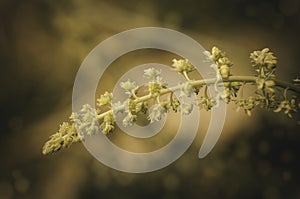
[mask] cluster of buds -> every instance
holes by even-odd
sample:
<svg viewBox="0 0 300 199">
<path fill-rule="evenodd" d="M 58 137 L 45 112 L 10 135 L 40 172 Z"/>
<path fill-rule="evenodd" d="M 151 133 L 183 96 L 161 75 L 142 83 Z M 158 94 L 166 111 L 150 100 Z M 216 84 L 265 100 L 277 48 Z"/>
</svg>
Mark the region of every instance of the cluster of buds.
<svg viewBox="0 0 300 199">
<path fill-rule="evenodd" d="M 232 63 L 223 51 L 216 47 L 213 47 L 211 51 L 212 52 L 206 51 L 205 50 L 204 55 L 206 55 L 208 60 L 213 62 L 214 63 L 210 66 L 216 71 L 216 78 L 218 81 L 221 80 L 227 80 L 231 75 L 231 74 L 230 70 L 233 64 Z M 238 82 L 224 82 L 224 93 L 219 93 L 219 96 L 222 96 L 223 100 L 227 103 L 229 103 L 230 102 L 232 97 L 236 97 L 236 93 L 237 93 L 242 83 Z M 217 89 L 215 91 L 219 92 Z"/>
<path fill-rule="evenodd" d="M 65 122 L 63 122 L 60 126 L 59 131 L 52 135 L 51 135 L 49 140 L 47 141 L 43 147 L 42 152 L 44 155 L 47 154 L 55 152 L 63 148 L 67 148 L 71 146 L 71 144 L 79 142 L 82 140 L 82 136 L 78 136 L 75 124 L 70 125 L 69 123 Z"/>
<path fill-rule="evenodd" d="M 149 69 L 144 70 L 144 77 L 145 77 L 150 80 L 148 84 L 148 90 L 150 95 L 153 96 L 159 96 L 162 89 L 162 88 L 166 86 L 162 81 L 162 79 L 160 75 L 161 73 L 161 71 L 159 71 L 153 68 L 149 68 Z"/>
<path fill-rule="evenodd" d="M 237 109 L 237 110 L 242 109 L 243 109 L 245 113 L 249 116 L 251 116 L 251 110 L 257 105 L 257 101 L 252 97 L 247 98 L 249 99 L 240 99 L 236 101 Z"/>
<path fill-rule="evenodd" d="M 195 67 L 190 63 L 189 62 L 187 59 L 182 59 L 176 60 L 178 59 L 173 59 L 172 62 L 173 62 L 172 67 L 173 65 L 174 70 L 182 74 L 191 72 L 195 70 Z"/>
<path fill-rule="evenodd" d="M 290 118 L 292 118 L 292 114 L 297 112 L 297 108 L 298 108 L 300 108 L 300 103 L 298 103 L 298 107 L 297 107 L 296 100 L 294 99 L 290 99 L 292 100 L 285 100 L 281 101 L 278 107 L 273 111 L 276 112 L 284 111 L 284 115 L 285 114 Z"/>
<path fill-rule="evenodd" d="M 239 90 L 242 85 L 242 83 L 238 82 L 225 82 L 224 85 L 224 90 L 225 96 L 224 100 L 227 104 L 230 103 L 231 99 L 237 97 L 237 94 Z"/>
<path fill-rule="evenodd" d="M 258 95 L 257 100 L 260 100 L 260 105 L 264 108 L 265 108 L 269 109 L 274 108 L 275 104 L 275 81 L 276 75 L 275 77 L 275 72 L 277 61 L 276 57 L 273 54 L 268 48 L 264 48 L 263 50 L 259 51 L 254 51 L 254 52 L 250 54 L 250 59 L 253 67 L 254 67 L 257 74 L 256 84 L 257 88 L 257 93 Z"/>
<path fill-rule="evenodd" d="M 263 50 L 259 51 L 254 51 L 254 52 L 250 54 L 250 57 L 252 65 L 253 66 L 257 69 L 256 70 L 259 74 L 259 76 L 266 76 L 268 73 L 276 68 L 277 60 L 273 53 L 271 52 L 269 48 L 264 48 Z"/>
<path fill-rule="evenodd" d="M 230 73 L 230 69 L 233 64 L 232 63 L 226 56 L 226 54 L 216 47 L 213 47 L 211 52 L 207 51 L 204 52 L 204 53 L 208 58 L 208 59 L 214 63 L 212 66 L 213 68 L 217 69 L 217 70 L 222 78 L 224 79 L 228 79 L 231 75 Z"/>
<path fill-rule="evenodd" d="M 274 90 L 272 89 L 275 85 L 274 78 L 275 80 L 275 72 L 277 61 L 276 57 L 273 54 L 268 48 L 264 48 L 263 50 L 259 51 L 254 51 L 254 52 L 250 54 L 250 58 L 252 65 L 257 73 L 257 82 L 256 80 L 258 90 L 262 90 L 264 89 L 269 92 L 274 92 Z"/>
</svg>

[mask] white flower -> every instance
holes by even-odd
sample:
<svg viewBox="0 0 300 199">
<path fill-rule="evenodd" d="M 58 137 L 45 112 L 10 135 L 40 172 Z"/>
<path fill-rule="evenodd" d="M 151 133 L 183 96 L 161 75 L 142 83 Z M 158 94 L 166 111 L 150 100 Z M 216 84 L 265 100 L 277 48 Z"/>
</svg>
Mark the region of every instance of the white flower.
<svg viewBox="0 0 300 199">
<path fill-rule="evenodd" d="M 123 113 L 124 111 L 125 106 L 119 101 L 115 103 L 112 103 L 112 110 L 115 115 L 118 113 Z"/>
<path fill-rule="evenodd" d="M 180 84 L 181 88 L 181 91 L 180 96 L 184 96 L 191 97 L 192 93 L 193 95 L 194 90 L 193 86 L 188 82 L 184 82 L 186 83 L 182 83 Z"/>
<path fill-rule="evenodd" d="M 167 111 L 165 107 L 160 104 L 155 104 L 151 110 L 151 113 L 149 114 L 149 118 L 151 122 L 152 124 L 152 122 L 161 120 L 164 115 L 165 115 L 166 111 Z"/>
<path fill-rule="evenodd" d="M 225 57 L 225 53 L 221 51 L 221 50 L 216 47 L 213 47 L 211 51 L 212 52 L 206 51 L 203 52 L 203 53 L 206 57 L 207 55 L 208 60 L 212 61 L 216 63 L 219 59 Z"/>
<path fill-rule="evenodd" d="M 215 70 L 216 74 L 216 79 L 218 80 L 222 80 L 222 77 L 220 73 L 217 65 L 215 64 L 211 64 L 210 67 Z"/>
<path fill-rule="evenodd" d="M 153 68 L 147 68 L 149 69 L 145 69 L 144 72 L 144 76 L 149 79 L 152 80 L 156 80 L 160 78 L 158 78 L 161 73 L 161 71 L 159 71 Z"/>
<path fill-rule="evenodd" d="M 122 82 L 121 81 L 120 86 L 128 92 L 125 93 L 131 95 L 133 90 L 137 89 L 138 87 L 136 86 L 136 82 L 132 81 L 130 81 L 129 78 L 126 82 Z"/>
<path fill-rule="evenodd" d="M 211 61 L 212 60 L 212 56 L 210 52 L 208 51 L 204 51 L 203 53 L 207 58 L 208 61 Z"/>
<path fill-rule="evenodd" d="M 183 115 L 187 115 L 191 113 L 193 109 L 193 104 L 185 103 L 184 102 L 181 106 L 181 110 Z"/>
<path fill-rule="evenodd" d="M 70 119 L 76 124 L 79 134 L 83 136 L 84 132 L 85 133 L 88 135 L 92 135 L 99 131 L 98 125 L 97 114 L 96 110 L 93 108 L 88 104 L 82 106 L 84 107 L 78 112 L 80 113 L 72 113 Z"/>
<path fill-rule="evenodd" d="M 104 94 L 100 96 L 101 97 L 97 99 L 97 105 L 100 106 L 106 105 L 110 104 L 113 96 L 113 94 L 108 92 L 105 92 Z"/>
<path fill-rule="evenodd" d="M 174 70 L 180 73 L 183 73 L 184 71 L 186 72 L 190 72 L 194 70 L 195 68 L 194 66 L 189 63 L 187 59 L 183 60 L 184 59 L 178 59 L 180 60 L 173 59 L 172 62 L 173 62 L 172 66 L 174 67 Z"/>
<path fill-rule="evenodd" d="M 136 120 L 137 118 L 137 116 L 132 114 L 131 113 L 130 111 L 125 118 L 124 118 L 122 122 L 123 122 L 124 127 L 132 126 Z"/>
<path fill-rule="evenodd" d="M 165 82 L 163 82 L 163 80 L 161 76 L 160 77 L 161 71 L 157 70 L 154 68 L 147 68 L 149 69 L 145 69 L 144 72 L 144 77 L 145 77 L 151 80 L 152 83 L 153 81 L 153 83 L 161 85 L 163 87 L 167 86 L 167 83 Z"/>
</svg>

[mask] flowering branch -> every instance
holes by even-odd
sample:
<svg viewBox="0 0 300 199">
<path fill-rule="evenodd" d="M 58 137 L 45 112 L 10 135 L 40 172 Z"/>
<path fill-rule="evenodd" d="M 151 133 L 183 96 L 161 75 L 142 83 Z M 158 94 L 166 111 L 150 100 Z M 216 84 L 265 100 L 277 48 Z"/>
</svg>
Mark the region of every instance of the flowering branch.
<svg viewBox="0 0 300 199">
<path fill-rule="evenodd" d="M 43 147 L 43 154 L 47 154 L 55 152 L 63 148 L 67 148 L 73 143 L 80 142 L 88 135 L 93 135 L 100 130 L 97 123 L 101 121 L 100 129 L 105 134 L 114 131 L 115 115 L 120 112 L 127 113 L 122 122 L 125 127 L 133 125 L 137 119 L 137 114 L 140 113 L 146 114 L 151 123 L 157 121 L 161 120 L 168 111 L 172 110 L 176 112 L 179 111 L 186 115 L 190 114 L 195 104 L 196 105 L 206 110 L 210 110 L 217 104 L 218 100 L 222 100 L 227 103 L 233 102 L 237 105 L 237 110 L 243 109 L 248 116 L 251 116 L 252 109 L 259 105 L 262 108 L 276 112 L 284 112 L 288 117 L 292 118 L 295 113 L 299 111 L 300 107 L 299 99 L 295 95 L 300 95 L 299 79 L 297 78 L 291 83 L 276 79 L 275 71 L 277 62 L 276 57 L 266 48 L 260 51 L 254 51 L 250 56 L 251 63 L 255 70 L 256 75 L 252 76 L 232 76 L 230 69 L 233 64 L 223 52 L 214 46 L 211 52 L 203 52 L 212 63 L 211 67 L 216 71 L 216 77 L 204 80 L 191 80 L 188 74 L 196 69 L 186 60 L 181 59 L 179 60 L 173 59 L 172 68 L 184 77 L 187 81 L 167 89 L 167 84 L 162 80 L 161 71 L 151 68 L 144 70 L 144 77 L 149 79 L 148 88 L 148 94 L 138 97 L 137 94 L 139 88 L 134 81 L 128 80 L 119 84 L 124 90 L 129 97 L 123 102 L 112 103 L 112 93 L 105 92 L 97 101 L 97 107 L 96 109 L 87 104 L 77 113 L 73 113 L 70 117 L 70 123 L 65 122 L 61 124 L 58 132 L 50 136 L 50 138 Z M 176 91 L 180 91 L 179 98 L 186 97 L 190 97 L 194 94 L 198 96 L 196 102 L 192 103 L 181 102 L 172 94 Z M 243 89 L 247 84 L 254 87 L 253 95 L 245 99 L 243 95 Z M 209 85 L 214 85 L 218 96 L 209 96 L 207 90 Z M 147 101 L 154 98 L 155 102 L 151 110 L 149 110 Z M 101 113 L 101 107 L 109 107 L 108 111 Z M 160 97 L 164 95 L 169 95 L 168 100 L 162 100 Z M 222 84 L 224 87 L 224 91 L 218 91 L 218 86 Z M 199 95 L 201 90 L 204 95 Z"/>
</svg>

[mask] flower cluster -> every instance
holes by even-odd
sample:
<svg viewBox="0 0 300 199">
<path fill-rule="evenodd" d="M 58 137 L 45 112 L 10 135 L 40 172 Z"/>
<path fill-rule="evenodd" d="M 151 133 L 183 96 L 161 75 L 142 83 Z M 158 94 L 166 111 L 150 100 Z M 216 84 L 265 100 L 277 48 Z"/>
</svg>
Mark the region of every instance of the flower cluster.
<svg viewBox="0 0 300 199">
<path fill-rule="evenodd" d="M 251 62 L 252 64 L 256 69 L 260 76 L 264 76 L 271 71 L 276 68 L 277 60 L 276 58 L 270 50 L 269 48 L 264 48 L 263 50 L 259 51 L 255 51 L 252 53 L 250 55 Z"/>
<path fill-rule="evenodd" d="M 84 137 L 84 134 L 91 135 L 95 134 L 98 130 L 99 132 L 97 116 L 97 111 L 88 104 L 85 104 L 81 110 L 77 113 L 72 113 L 71 117 L 70 115 L 70 120 L 75 124 L 78 130 L 80 137 Z"/>
<path fill-rule="evenodd" d="M 275 112 L 277 112 L 284 111 L 284 112 L 288 117 L 292 118 L 292 114 L 297 112 L 297 108 L 298 108 L 300 108 L 300 103 L 298 103 L 298 107 L 297 107 L 296 100 L 294 99 L 290 99 L 292 100 L 285 100 L 281 101 L 279 105 L 274 111 Z"/>
<path fill-rule="evenodd" d="M 51 135 L 49 140 L 47 141 L 43 147 L 42 152 L 44 154 L 54 153 L 62 148 L 66 148 L 70 147 L 72 143 L 75 143 L 81 141 L 82 136 L 79 136 L 76 129 L 75 124 L 70 125 L 69 123 L 65 122 L 63 122 L 60 126 L 59 130 L 55 134 Z"/>
<path fill-rule="evenodd" d="M 166 86 L 166 84 L 162 82 L 162 79 L 160 75 L 161 73 L 161 71 L 159 71 L 153 68 L 149 68 L 149 69 L 144 70 L 144 77 L 145 77 L 150 80 L 148 84 L 148 90 L 151 96 L 157 96 L 159 95 L 162 88 Z"/>
<path fill-rule="evenodd" d="M 200 108 L 202 108 L 207 111 L 211 110 L 217 103 L 215 99 L 207 97 L 201 96 L 200 96 L 198 105 L 199 105 Z"/>
<path fill-rule="evenodd" d="M 144 71 L 144 77 L 145 77 L 153 81 L 157 82 L 161 82 L 162 80 L 161 76 L 160 78 L 161 71 L 159 71 L 154 68 L 150 68 L 145 70 Z"/>
<path fill-rule="evenodd" d="M 124 92 L 130 96 L 135 95 L 136 88 L 137 90 L 138 88 L 139 87 L 135 84 L 137 83 L 128 79 L 126 82 L 121 82 L 120 85 L 126 92 Z"/>
<path fill-rule="evenodd" d="M 106 92 L 104 94 L 100 96 L 101 97 L 97 99 L 97 105 L 99 106 L 110 105 L 111 103 L 111 101 L 113 97 L 112 93 Z"/>
<path fill-rule="evenodd" d="M 130 112 L 128 112 L 127 116 L 124 118 L 122 122 L 124 127 L 132 126 L 136 120 L 137 118 L 138 117 Z"/>
<path fill-rule="evenodd" d="M 250 55 L 250 59 L 253 67 L 254 67 L 257 74 L 256 84 L 257 86 L 257 92 L 258 96 L 257 98 L 260 102 L 261 107 L 265 108 L 270 109 L 274 108 L 276 106 L 275 97 L 275 72 L 277 61 L 276 57 L 273 54 L 268 48 L 264 48 L 263 50 L 259 51 L 255 51 Z"/>
<path fill-rule="evenodd" d="M 186 83 L 179 83 L 179 85 L 181 88 L 180 92 L 180 96 L 184 96 L 191 97 L 194 92 L 195 92 L 195 88 L 188 82 L 184 82 Z"/>
<path fill-rule="evenodd" d="M 218 71 L 220 75 L 223 79 L 229 79 L 227 78 L 231 75 L 230 72 L 230 68 L 233 64 L 232 63 L 226 56 L 226 54 L 216 47 L 213 47 L 211 52 L 207 51 L 204 52 L 204 53 L 211 62 L 212 60 L 214 64 L 210 67 L 212 67 Z"/>
<path fill-rule="evenodd" d="M 182 59 L 176 60 L 178 59 L 173 59 L 172 62 L 173 62 L 172 67 L 173 65 L 174 70 L 182 74 L 185 72 L 187 73 L 191 72 L 195 70 L 195 67 L 190 63 L 189 62 L 187 59 Z"/>
<path fill-rule="evenodd" d="M 216 47 L 213 47 L 211 51 L 212 52 L 206 51 L 205 50 L 204 55 L 206 55 L 208 60 L 213 62 L 214 63 L 210 66 L 216 71 L 216 77 L 217 81 L 215 83 L 215 90 L 216 90 L 218 94 L 218 98 L 216 100 L 222 99 L 223 100 L 227 103 L 229 103 L 233 97 L 236 97 L 236 93 L 238 92 L 241 85 L 241 83 L 239 82 L 224 82 L 224 91 L 223 93 L 219 91 L 218 92 L 217 85 L 219 80 L 227 80 L 231 75 L 230 70 L 233 64 L 232 63 L 226 55 L 225 52 L 222 51 Z M 212 103 L 212 99 L 211 101 L 210 99 L 211 103 L 208 103 L 209 100 L 206 100 L 207 102 L 210 106 L 205 106 L 210 110 Z"/>
<path fill-rule="evenodd" d="M 166 83 L 162 79 L 160 71 L 152 67 L 145 70 L 143 76 L 149 80 L 147 93 L 143 96 L 138 95 L 139 87 L 134 81 L 129 80 L 119 83 L 129 97 L 122 102 L 112 103 L 113 96 L 112 93 L 106 92 L 97 99 L 97 110 L 86 103 L 78 113 L 72 113 L 70 118 L 71 124 L 66 122 L 62 123 L 58 131 L 50 137 L 43 147 L 43 154 L 49 154 L 68 147 L 73 143 L 83 141 L 85 136 L 92 135 L 100 131 L 105 134 L 112 132 L 115 128 L 115 120 L 116 114 L 122 113 L 126 113 L 122 122 L 125 127 L 134 125 L 138 117 L 138 113 L 146 114 L 150 122 L 160 121 L 171 109 L 175 112 L 179 111 L 184 115 L 190 114 L 196 106 L 206 110 L 210 110 L 218 104 L 220 99 L 227 103 L 233 102 L 237 106 L 237 110 L 242 109 L 249 117 L 254 108 L 259 105 L 263 108 L 277 112 L 284 112 L 288 117 L 292 118 L 300 110 L 300 105 L 299 98 L 288 93 L 300 94 L 300 89 L 299 87 L 300 79 L 296 78 L 293 83 L 289 83 L 277 80 L 275 75 L 275 71 L 277 60 L 273 53 L 267 48 L 260 51 L 254 51 L 250 56 L 251 63 L 256 72 L 256 76 L 233 76 L 230 70 L 233 64 L 225 54 L 225 53 L 216 47 L 213 47 L 211 52 L 204 52 L 210 62 L 212 67 L 216 70 L 216 77 L 208 80 L 190 80 L 189 73 L 195 70 L 195 67 L 185 59 L 173 59 L 172 68 L 185 78 L 186 82 L 180 82 L 174 87 L 168 88 Z M 244 87 L 248 85 L 254 87 L 253 95 L 244 97 Z M 216 96 L 209 95 L 207 87 L 213 85 L 216 92 Z M 217 90 L 221 83 L 224 87 L 224 91 Z M 187 103 L 185 99 L 193 97 L 192 102 Z M 150 99 L 153 104 L 151 108 L 147 107 Z M 179 96 L 175 97 L 174 92 L 180 91 Z M 102 106 L 106 107 L 105 111 L 101 114 Z M 160 97 L 163 95 L 170 95 L 165 98 Z"/>
<path fill-rule="evenodd" d="M 138 117 L 134 114 L 132 113 L 135 111 L 136 107 L 136 103 L 131 99 L 126 99 L 128 100 L 124 101 L 125 111 L 127 114 L 125 118 L 124 118 L 122 122 L 125 127 L 130 126 L 132 126 L 136 120 L 137 118 Z"/>
<path fill-rule="evenodd" d="M 240 108 L 244 109 L 245 113 L 249 116 L 251 116 L 251 111 L 257 104 L 255 103 L 257 103 L 255 99 L 252 97 L 247 98 L 249 99 L 243 99 L 243 98 L 236 101 L 237 108 L 237 112 Z"/>
<path fill-rule="evenodd" d="M 161 120 L 164 115 L 166 114 L 167 110 L 166 105 L 160 104 L 155 104 L 152 109 L 150 114 L 149 115 L 150 122 L 152 123 L 152 122 Z"/>
</svg>

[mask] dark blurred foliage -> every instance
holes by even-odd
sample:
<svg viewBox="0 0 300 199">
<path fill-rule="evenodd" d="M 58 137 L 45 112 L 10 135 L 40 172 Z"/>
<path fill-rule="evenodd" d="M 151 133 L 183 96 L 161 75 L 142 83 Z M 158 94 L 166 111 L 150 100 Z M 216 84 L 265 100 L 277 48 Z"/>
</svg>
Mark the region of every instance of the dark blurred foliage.
<svg viewBox="0 0 300 199">
<path fill-rule="evenodd" d="M 81 144 L 52 156 L 45 157 L 41 155 L 42 144 L 52 132 L 56 130 L 59 123 L 67 118 L 71 111 L 70 105 L 73 82 L 80 64 L 91 49 L 106 38 L 126 29 L 145 26 L 157 26 L 170 27 L 194 35 L 200 34 L 204 46 L 210 48 L 216 44 L 230 52 L 234 56 L 237 49 L 244 53 L 257 49 L 244 49 L 250 46 L 257 48 L 268 46 L 275 50 L 282 68 L 278 72 L 286 72 L 280 77 L 291 78 L 300 73 L 298 65 L 299 47 L 300 4 L 299 0 L 235 0 L 225 1 L 211 0 L 207 1 L 201 0 L 172 1 L 168 0 L 139 1 L 135 0 L 106 2 L 93 0 L 84 1 L 56 0 L 1 0 L 0 5 L 0 35 L 1 87 L 0 140 L 1 148 L 0 199 L 17 198 L 109 198 L 263 198 L 267 199 L 288 198 L 294 199 L 300 198 L 299 150 L 300 132 L 295 120 L 287 120 L 284 115 L 278 114 L 256 112 L 249 121 L 251 128 L 245 123 L 249 120 L 239 116 L 243 113 L 236 113 L 239 125 L 231 137 L 224 142 L 222 138 L 209 156 L 202 160 L 197 159 L 199 140 L 175 163 L 159 171 L 145 174 L 128 174 L 112 170 L 95 161 Z M 230 120 L 231 115 L 227 115 L 227 126 L 236 125 Z M 271 38 L 267 41 L 260 38 Z M 226 130 L 222 136 L 226 137 Z"/>
<path fill-rule="evenodd" d="M 51 41 L 41 43 L 35 38 L 39 33 L 44 35 L 55 42 L 59 42 L 60 36 L 51 23 L 51 19 L 55 14 L 55 12 L 61 8 L 67 12 L 72 4 L 70 2 L 58 1 L 54 3 L 50 3 L 50 1 L 1 1 L 0 6 L 0 20 L 1 43 L 0 54 L 2 75 L 1 82 L 1 104 L 10 107 L 3 107 L 1 114 L 1 121 L 4 123 L 1 126 L 1 134 L 11 134 L 9 124 L 14 122 L 25 124 L 32 122 L 49 111 L 53 110 L 53 106 L 58 102 L 62 92 L 66 92 L 66 90 L 71 88 L 71 84 L 68 85 L 53 81 L 49 85 L 49 71 L 44 72 L 34 71 L 39 68 L 43 70 L 42 64 L 34 60 L 33 55 L 37 56 L 38 51 L 41 56 L 45 55 L 50 65 L 56 63 L 51 59 L 55 59 L 53 52 L 57 46 L 53 45 L 48 45 Z M 68 71 L 74 74 L 76 71 Z"/>
<path fill-rule="evenodd" d="M 202 160 L 196 159 L 197 149 L 193 148 L 189 150 L 191 156 L 186 159 L 180 158 L 174 165 L 155 173 L 143 174 L 130 186 L 121 186 L 116 183 L 103 190 L 96 186 L 86 187 L 82 192 L 82 198 L 96 198 L 107 194 L 112 198 L 118 198 L 121 192 L 124 198 L 231 198 L 268 198 L 272 199 L 283 198 L 300 198 L 299 188 L 300 184 L 299 180 L 300 174 L 299 168 L 300 164 L 299 157 L 299 145 L 298 143 L 300 136 L 298 132 L 300 127 L 291 127 L 287 133 L 286 124 L 279 122 L 275 117 L 271 122 L 270 115 L 262 114 L 260 120 L 265 125 L 258 125 L 255 134 L 252 129 L 245 129 L 232 139 L 229 144 L 217 153 L 213 153 L 208 157 Z M 191 166 L 186 163 L 187 159 L 194 162 L 195 165 Z"/>
<path fill-rule="evenodd" d="M 214 0 L 210 1 L 197 1 L 189 0 L 182 3 L 171 3 L 174 1 L 168 0 L 163 1 L 157 1 L 156 8 L 160 10 L 160 17 L 164 18 L 166 13 L 170 10 L 173 10 L 182 16 L 182 23 L 183 27 L 193 28 L 197 26 L 209 23 L 214 23 L 218 21 L 224 26 L 235 26 L 242 23 L 254 23 L 257 25 L 262 25 L 268 28 L 281 29 L 288 28 L 299 25 L 299 15 L 298 11 L 299 7 L 299 2 L 296 0 L 243 0 L 221 1 Z"/>
</svg>

